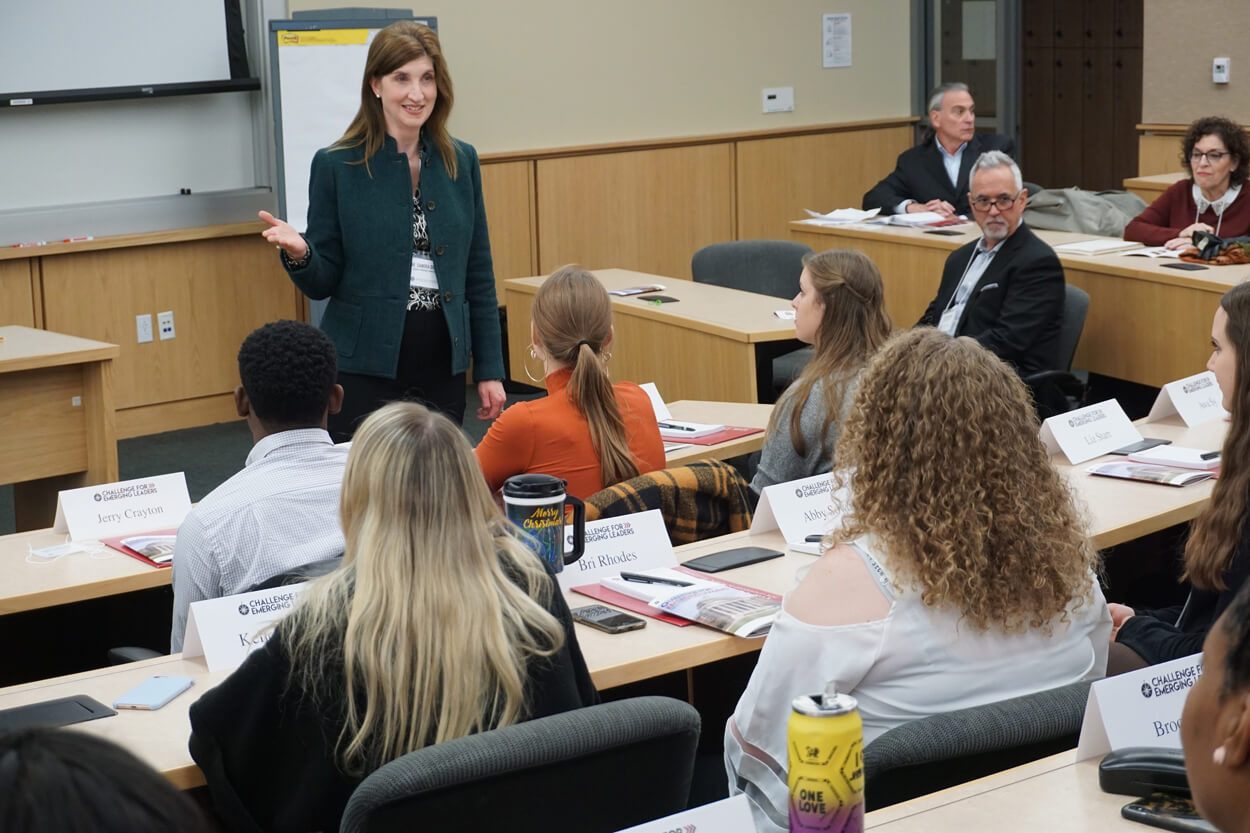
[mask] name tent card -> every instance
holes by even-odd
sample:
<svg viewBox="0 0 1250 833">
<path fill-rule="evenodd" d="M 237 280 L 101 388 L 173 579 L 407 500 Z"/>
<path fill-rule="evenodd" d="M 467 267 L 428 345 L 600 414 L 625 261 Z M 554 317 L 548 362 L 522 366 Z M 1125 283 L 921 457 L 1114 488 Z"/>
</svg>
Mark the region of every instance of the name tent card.
<svg viewBox="0 0 1250 833">
<path fill-rule="evenodd" d="M 618 575 L 622 569 L 635 572 L 662 567 L 674 567 L 677 563 L 662 515 L 658 509 L 644 512 L 585 522 L 585 545 L 582 557 L 572 564 L 566 565 L 557 577 L 561 590 L 568 592 L 572 587 L 596 583 L 602 577 Z"/>
<path fill-rule="evenodd" d="M 739 794 L 735 796 L 674 814 L 654 821 L 631 827 L 617 833 L 755 833 L 756 829 L 746 795 Z"/>
<path fill-rule="evenodd" d="M 1202 672 L 1202 655 L 1193 655 L 1095 682 L 1091 686 L 1077 749 L 1077 760 L 1084 760 L 1123 748 L 1135 746 L 1181 748 L 1180 719 L 1188 692 Z"/>
<path fill-rule="evenodd" d="M 1146 419 L 1147 424 L 1175 414 L 1179 415 L 1187 427 L 1193 427 L 1227 416 L 1228 412 L 1222 406 L 1223 395 L 1214 374 L 1208 371 L 1165 384 L 1161 389 Z"/>
<path fill-rule="evenodd" d="M 185 659 L 204 655 L 209 671 L 232 670 L 240 665 L 250 653 L 264 645 L 272 633 L 268 626 L 277 622 L 290 612 L 307 582 L 195 602 L 190 605 L 182 655 Z"/>
<path fill-rule="evenodd" d="M 755 535 L 779 529 L 788 543 L 801 542 L 810 534 L 822 534 L 830 530 L 841 515 L 844 497 L 833 492 L 833 475 L 828 473 L 765 487 L 753 517 L 749 534 Z"/>
<path fill-rule="evenodd" d="M 178 527 L 191 507 L 184 474 L 178 473 L 60 491 L 53 531 L 68 534 L 72 541 L 93 540 L 152 530 Z"/>
<path fill-rule="evenodd" d="M 1089 460 L 1142 440 L 1141 436 L 1116 400 L 1113 399 L 1051 417 L 1044 421 L 1039 434 L 1048 451 L 1053 454 L 1061 451 L 1073 465 Z"/>
</svg>

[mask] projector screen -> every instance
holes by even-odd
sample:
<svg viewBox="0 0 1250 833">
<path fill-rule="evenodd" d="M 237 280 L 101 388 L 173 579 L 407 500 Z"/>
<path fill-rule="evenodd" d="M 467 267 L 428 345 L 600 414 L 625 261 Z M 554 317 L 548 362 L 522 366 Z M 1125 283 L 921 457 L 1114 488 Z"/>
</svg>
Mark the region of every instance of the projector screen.
<svg viewBox="0 0 1250 833">
<path fill-rule="evenodd" d="M 93 3 L 80 0 L 39 0 L 38 2 L 0 2 L 0 32 L 4 32 L 4 48 L 0 50 L 0 105 L 13 106 L 115 98 L 146 97 L 259 88 L 258 80 L 249 76 L 238 0 L 111 0 Z"/>
</svg>

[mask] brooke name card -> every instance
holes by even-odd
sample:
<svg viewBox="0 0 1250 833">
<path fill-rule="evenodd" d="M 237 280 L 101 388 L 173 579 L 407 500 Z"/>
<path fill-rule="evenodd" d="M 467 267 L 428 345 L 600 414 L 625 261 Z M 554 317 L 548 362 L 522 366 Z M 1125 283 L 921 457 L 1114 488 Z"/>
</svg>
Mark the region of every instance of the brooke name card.
<svg viewBox="0 0 1250 833">
<path fill-rule="evenodd" d="M 749 534 L 755 535 L 779 529 L 788 543 L 803 542 L 807 535 L 828 533 L 840 517 L 844 500 L 841 494 L 835 494 L 833 475 L 828 473 L 765 487 L 753 517 Z"/>
<path fill-rule="evenodd" d="M 1206 371 L 1198 374 L 1165 384 L 1161 389 L 1145 422 L 1153 422 L 1177 413 L 1188 428 L 1228 416 L 1222 404 L 1223 395 L 1213 372 Z"/>
<path fill-rule="evenodd" d="M 1062 452 L 1073 466 L 1139 441 L 1142 437 L 1117 402 L 1113 399 L 1048 418 L 1040 428 L 1040 437 L 1051 454 Z"/>
<path fill-rule="evenodd" d="M 300 583 L 196 602 L 190 604 L 183 653 L 184 658 L 204 656 L 210 671 L 230 670 L 239 666 L 251 652 L 263 646 L 273 632 L 268 627 L 288 614 L 307 584 Z"/>
<path fill-rule="evenodd" d="M 152 477 L 62 491 L 58 494 L 54 532 L 68 533 L 71 541 L 98 539 L 152 530 L 178 527 L 191 507 L 184 474 L 180 472 Z"/>
<path fill-rule="evenodd" d="M 1185 701 L 1189 691 L 1202 672 L 1202 655 L 1193 655 L 1095 682 L 1091 687 L 1078 744 L 1077 759 L 1082 760 L 1123 748 L 1136 746 L 1181 748 L 1180 721 Z"/>
<path fill-rule="evenodd" d="M 560 588 L 567 593 L 572 587 L 597 582 L 601 577 L 619 574 L 622 569 L 635 572 L 653 568 L 676 566 L 676 559 L 660 510 L 651 510 L 644 512 L 591 521 L 585 523 L 585 547 L 582 557 L 572 564 L 566 566 L 557 576 Z"/>
</svg>

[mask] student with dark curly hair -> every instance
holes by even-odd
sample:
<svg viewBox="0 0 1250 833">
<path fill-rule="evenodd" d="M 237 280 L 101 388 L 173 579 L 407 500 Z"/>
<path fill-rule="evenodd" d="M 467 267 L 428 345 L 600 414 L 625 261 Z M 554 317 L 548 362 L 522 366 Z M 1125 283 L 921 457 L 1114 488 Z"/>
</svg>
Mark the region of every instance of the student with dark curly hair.
<svg viewBox="0 0 1250 833">
<path fill-rule="evenodd" d="M 1193 231 L 1207 231 L 1226 238 L 1250 234 L 1250 196 L 1243 200 L 1239 198 L 1250 171 L 1250 140 L 1241 125 L 1220 117 L 1204 117 L 1193 122 L 1182 141 L 1181 163 L 1191 176 L 1172 185 L 1125 228 L 1124 239 L 1153 246 L 1166 245 L 1170 250 L 1190 247 Z"/>
<path fill-rule="evenodd" d="M 787 829 L 787 722 L 793 697 L 824 690 L 828 682 L 857 699 L 867 744 L 894 726 L 937 713 L 985 704 L 1104 675 L 1110 619 L 1095 577 L 1096 556 L 1063 478 L 1051 465 L 1039 438 L 1029 391 L 1010 366 L 967 337 L 954 338 L 931 328 L 918 328 L 892 337 L 867 365 L 837 446 L 835 478 L 850 493 L 842 524 L 826 538 L 827 549 L 788 595 L 726 730 L 725 749 L 731 791 L 748 794 L 759 831 Z"/>
<path fill-rule="evenodd" d="M 344 392 L 336 382 L 336 351 L 330 339 L 316 327 L 285 319 L 262 326 L 246 338 L 237 354 L 241 383 L 234 392 L 237 413 L 247 419 L 255 445 L 247 457 L 245 468 L 214 489 L 187 515 L 178 531 L 172 565 L 174 597 L 171 651 L 182 649 L 189 607 L 192 602 L 243 592 L 277 575 L 343 553 L 343 538 L 338 517 L 338 504 L 347 448 L 334 445 L 326 429 L 328 415 L 339 411 Z"/>
<path fill-rule="evenodd" d="M 1205 638 L 1202 673 L 1187 696 L 1181 722 L 1181 732 L 1186 768 L 1195 803 L 1202 816 L 1225 833 L 1250 833 L 1250 589 L 1243 587 Z"/>
<path fill-rule="evenodd" d="M 8 833 L 33 833 L 37 831 L 60 831 L 76 833 L 208 833 L 210 828 L 196 804 L 153 769 L 111 741 L 79 731 L 54 728 L 34 728 L 0 734 L 0 829 Z"/>
<path fill-rule="evenodd" d="M 1225 292 L 1214 315 L 1211 334 L 1213 351 L 1207 367 L 1215 374 L 1223 395 L 1223 406 L 1232 414 L 1221 456 L 1221 470 L 1206 508 L 1193 524 L 1184 552 L 1185 575 L 1192 586 L 1185 605 L 1140 612 L 1120 604 L 1109 605 L 1115 628 L 1110 663 L 1113 673 L 1196 654 L 1213 622 L 1225 610 L 1240 587 L 1250 578 L 1250 374 L 1250 284 L 1243 283 Z"/>
</svg>

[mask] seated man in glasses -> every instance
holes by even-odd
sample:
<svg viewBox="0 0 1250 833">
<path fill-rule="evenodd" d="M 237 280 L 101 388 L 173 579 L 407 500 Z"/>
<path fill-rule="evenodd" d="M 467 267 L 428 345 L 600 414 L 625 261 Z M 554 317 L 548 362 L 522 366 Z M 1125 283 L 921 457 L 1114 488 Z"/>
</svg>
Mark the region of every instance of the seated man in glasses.
<svg viewBox="0 0 1250 833">
<path fill-rule="evenodd" d="M 1058 368 L 1058 340 L 1064 307 L 1065 281 L 1061 264 L 1050 246 L 1033 234 L 1021 221 L 1027 195 L 1018 166 L 1003 152 L 990 151 L 979 156 L 972 167 L 969 198 L 973 216 L 983 232 L 981 238 L 954 251 L 946 261 L 939 290 L 918 325 L 934 326 L 950 335 L 972 337 L 1023 375 Z"/>
<path fill-rule="evenodd" d="M 1012 142 L 1001 135 L 975 133 L 974 101 L 966 85 L 957 81 L 938 86 L 929 100 L 929 126 L 934 136 L 899 154 L 895 170 L 864 195 L 863 209 L 880 208 L 882 214 L 934 212 L 948 218 L 958 215 L 969 216 L 970 210 L 967 200 L 970 167 L 982 152 L 998 149 L 1010 155 L 1015 151 Z"/>
</svg>

